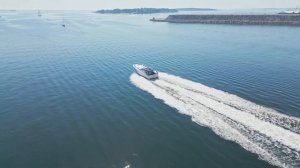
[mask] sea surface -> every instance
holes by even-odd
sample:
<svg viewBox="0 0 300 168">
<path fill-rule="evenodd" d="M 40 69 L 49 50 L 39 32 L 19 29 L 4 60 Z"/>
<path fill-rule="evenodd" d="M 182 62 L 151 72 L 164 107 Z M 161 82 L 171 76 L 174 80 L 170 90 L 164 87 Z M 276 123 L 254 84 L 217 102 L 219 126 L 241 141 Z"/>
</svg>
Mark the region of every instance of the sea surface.
<svg viewBox="0 0 300 168">
<path fill-rule="evenodd" d="M 0 90 L 0 168 L 7 168 L 124 168 L 180 168 L 185 167 L 226 168 L 241 167 L 245 168 L 300 167 L 300 27 L 284 26 L 256 26 L 154 23 L 148 20 L 153 17 L 164 17 L 166 14 L 150 15 L 102 15 L 88 11 L 42 11 L 42 17 L 37 17 L 37 11 L 0 11 Z M 160 78 L 155 81 L 148 81 L 134 73 L 133 63 L 141 63 L 152 67 L 159 71 Z M 67 27 L 62 27 L 63 22 Z"/>
</svg>

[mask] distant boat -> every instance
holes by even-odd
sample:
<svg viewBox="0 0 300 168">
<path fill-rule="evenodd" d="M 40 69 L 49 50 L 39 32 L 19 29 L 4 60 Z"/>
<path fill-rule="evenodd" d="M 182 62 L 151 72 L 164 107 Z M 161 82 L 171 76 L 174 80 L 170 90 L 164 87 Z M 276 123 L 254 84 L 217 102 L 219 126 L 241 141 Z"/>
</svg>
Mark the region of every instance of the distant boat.
<svg viewBox="0 0 300 168">
<path fill-rule="evenodd" d="M 41 17 L 42 15 L 40 10 L 38 10 L 38 16 Z"/>
<path fill-rule="evenodd" d="M 300 11 L 294 10 L 292 11 L 284 11 L 277 13 L 280 14 L 300 14 Z"/>
<path fill-rule="evenodd" d="M 157 79 L 158 77 L 158 72 L 144 65 L 137 64 L 133 64 L 133 66 L 137 73 L 138 74 L 143 77 L 149 80 Z"/>
<path fill-rule="evenodd" d="M 63 17 L 62 23 L 62 27 L 66 27 L 66 25 Z"/>
</svg>

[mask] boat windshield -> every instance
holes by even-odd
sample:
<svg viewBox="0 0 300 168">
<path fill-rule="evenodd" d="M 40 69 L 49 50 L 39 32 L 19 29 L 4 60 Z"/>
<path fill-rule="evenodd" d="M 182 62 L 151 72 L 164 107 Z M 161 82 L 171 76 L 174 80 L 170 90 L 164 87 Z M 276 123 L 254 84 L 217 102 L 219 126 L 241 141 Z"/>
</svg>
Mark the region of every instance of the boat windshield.
<svg viewBox="0 0 300 168">
<path fill-rule="evenodd" d="M 143 69 L 147 75 L 154 75 L 156 73 L 150 68 L 145 68 Z"/>
</svg>

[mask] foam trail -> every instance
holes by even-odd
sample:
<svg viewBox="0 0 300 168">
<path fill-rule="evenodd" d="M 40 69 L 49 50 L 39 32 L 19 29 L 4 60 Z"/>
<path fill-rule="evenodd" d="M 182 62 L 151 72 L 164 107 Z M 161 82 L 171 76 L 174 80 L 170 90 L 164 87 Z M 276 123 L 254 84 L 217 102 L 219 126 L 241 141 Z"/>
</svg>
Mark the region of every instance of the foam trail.
<svg viewBox="0 0 300 168">
<path fill-rule="evenodd" d="M 211 98 L 233 107 L 246 111 L 250 113 L 263 120 L 282 126 L 282 127 L 290 130 L 297 133 L 300 133 L 300 120 L 297 118 L 284 115 L 272 109 L 263 107 L 249 101 L 242 99 L 239 97 L 235 95 L 229 94 L 225 92 L 208 87 L 199 83 L 197 83 L 175 76 L 168 76 L 168 74 L 162 73 L 161 72 L 160 77 L 160 78 L 167 82 L 173 83 L 179 85 L 184 88 L 195 92 L 204 94 L 211 97 Z"/>
<path fill-rule="evenodd" d="M 162 100 L 168 105 L 175 108 L 182 113 L 191 116 L 193 121 L 203 126 L 211 128 L 215 133 L 224 138 L 235 142 L 239 144 L 248 151 L 258 154 L 260 158 L 280 167 L 300 167 L 300 118 L 289 117 L 269 108 L 263 107 L 234 95 L 205 86 L 199 83 L 194 82 L 175 76 L 160 72 L 160 79 L 153 81 L 149 81 L 141 77 L 136 74 L 132 74 L 130 78 L 131 82 L 141 89 L 150 93 L 155 97 Z"/>
</svg>

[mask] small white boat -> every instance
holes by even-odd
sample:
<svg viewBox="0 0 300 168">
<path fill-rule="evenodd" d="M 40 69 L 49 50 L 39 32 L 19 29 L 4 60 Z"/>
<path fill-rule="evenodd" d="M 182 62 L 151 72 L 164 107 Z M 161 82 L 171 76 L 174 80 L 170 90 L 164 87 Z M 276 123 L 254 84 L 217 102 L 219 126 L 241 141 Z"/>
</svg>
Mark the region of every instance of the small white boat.
<svg viewBox="0 0 300 168">
<path fill-rule="evenodd" d="M 143 77 L 149 80 L 157 79 L 158 77 L 158 72 L 144 65 L 138 64 L 133 64 L 133 66 L 137 73 L 138 74 Z"/>
<path fill-rule="evenodd" d="M 280 14 L 300 14 L 300 11 L 294 10 L 292 11 L 284 11 L 278 13 Z"/>
<path fill-rule="evenodd" d="M 41 17 L 42 15 L 40 10 L 38 10 L 38 16 Z"/>
<path fill-rule="evenodd" d="M 66 27 L 65 20 L 63 17 L 62 23 L 62 27 Z"/>
</svg>

